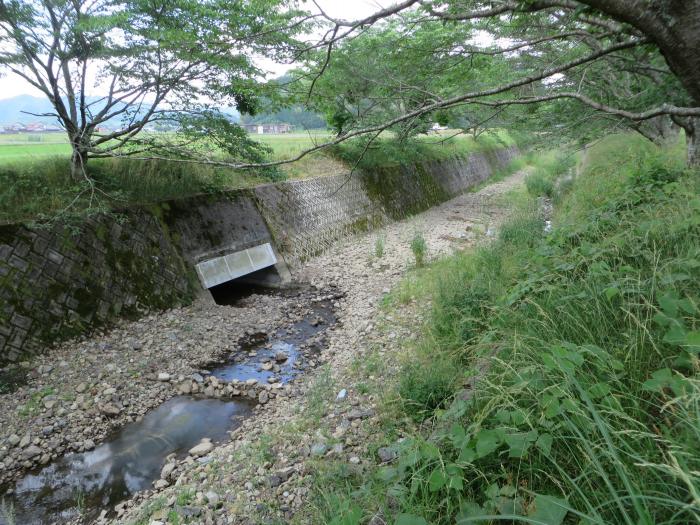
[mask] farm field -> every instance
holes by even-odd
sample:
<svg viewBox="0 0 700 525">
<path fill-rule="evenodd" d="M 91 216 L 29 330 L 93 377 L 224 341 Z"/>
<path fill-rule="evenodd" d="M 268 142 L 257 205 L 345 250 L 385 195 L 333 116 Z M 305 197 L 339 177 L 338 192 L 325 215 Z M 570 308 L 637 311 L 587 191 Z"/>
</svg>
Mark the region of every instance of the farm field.
<svg viewBox="0 0 700 525">
<path fill-rule="evenodd" d="M 62 133 L 53 132 L 51 133 L 26 133 L 0 134 L 0 164 L 21 161 L 38 159 L 53 156 L 69 155 L 70 150 L 66 136 Z M 271 158 L 276 161 L 293 156 L 316 143 L 321 142 L 329 138 L 329 134 L 323 131 L 314 131 L 307 133 L 296 133 L 273 135 L 255 135 L 254 139 L 272 148 Z"/>
<path fill-rule="evenodd" d="M 5 164 L 30 160 L 35 160 L 53 156 L 69 155 L 70 149 L 68 145 L 66 136 L 62 133 L 17 133 L 13 134 L 0 134 L 0 164 Z"/>
</svg>

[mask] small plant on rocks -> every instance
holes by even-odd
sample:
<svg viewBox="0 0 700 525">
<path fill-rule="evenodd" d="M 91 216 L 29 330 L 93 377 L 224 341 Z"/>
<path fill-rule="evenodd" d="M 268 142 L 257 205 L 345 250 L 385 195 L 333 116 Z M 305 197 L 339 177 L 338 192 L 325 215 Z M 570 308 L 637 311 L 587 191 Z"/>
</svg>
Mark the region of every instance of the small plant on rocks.
<svg viewBox="0 0 700 525">
<path fill-rule="evenodd" d="M 375 240 L 374 253 L 377 258 L 382 258 L 384 254 L 385 246 L 385 240 L 384 236 L 378 236 Z"/>
<path fill-rule="evenodd" d="M 416 263 L 416 266 L 420 267 L 424 265 L 425 259 L 427 252 L 427 244 L 421 232 L 416 232 L 411 242 L 411 249 L 414 255 Z"/>
</svg>

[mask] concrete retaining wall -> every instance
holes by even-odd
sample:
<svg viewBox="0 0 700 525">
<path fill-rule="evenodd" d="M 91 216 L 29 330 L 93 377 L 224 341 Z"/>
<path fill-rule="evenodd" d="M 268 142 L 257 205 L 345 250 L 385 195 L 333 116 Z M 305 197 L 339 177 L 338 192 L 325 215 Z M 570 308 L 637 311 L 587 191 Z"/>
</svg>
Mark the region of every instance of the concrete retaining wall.
<svg viewBox="0 0 700 525">
<path fill-rule="evenodd" d="M 77 227 L 57 224 L 47 228 L 18 224 L 0 226 L 0 364 L 26 359 L 52 343 L 103 325 L 118 317 L 187 303 L 202 290 L 193 269 L 197 263 L 269 242 L 287 263 L 293 265 L 330 247 L 339 238 L 423 211 L 474 186 L 508 164 L 518 151 L 513 147 L 485 154 L 476 154 L 463 159 L 377 169 L 371 173 L 361 173 L 264 185 L 253 189 L 165 202 L 150 207 L 125 210 L 116 215 L 92 216 Z"/>
<path fill-rule="evenodd" d="M 69 337 L 101 325 L 118 316 L 139 315 L 148 309 L 163 309 L 188 301 L 192 293 L 185 264 L 158 221 L 151 213 L 135 210 L 121 216 L 119 223 L 109 216 L 92 218 L 77 226 L 56 225 L 49 229 L 31 228 L 24 225 L 0 225 L 0 362 L 15 361 L 41 351 L 49 343 Z"/>
</svg>

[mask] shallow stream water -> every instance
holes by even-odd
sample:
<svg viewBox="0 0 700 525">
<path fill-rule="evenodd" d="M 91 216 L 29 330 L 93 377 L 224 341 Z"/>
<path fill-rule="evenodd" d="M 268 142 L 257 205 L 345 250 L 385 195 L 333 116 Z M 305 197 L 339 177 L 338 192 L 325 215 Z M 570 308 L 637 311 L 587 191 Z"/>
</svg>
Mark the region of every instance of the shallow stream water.
<svg viewBox="0 0 700 525">
<path fill-rule="evenodd" d="M 30 525 L 66 521 L 83 513 L 88 517 L 97 515 L 104 508 L 110 509 L 117 503 L 138 491 L 150 488 L 154 479 L 158 479 L 165 458 L 173 452 L 181 457 L 204 437 L 217 441 L 224 440 L 240 419 L 249 414 L 252 405 L 237 401 L 223 401 L 215 399 L 198 399 L 182 396 L 170 399 L 149 413 L 140 421 L 123 427 L 110 440 L 88 452 L 69 454 L 41 469 L 28 474 L 17 483 L 11 496 L 5 496 L 6 513 L 10 515 L 10 504 L 16 525 Z M 10 523 L 9 516 L 0 516 L 0 524 Z"/>
<path fill-rule="evenodd" d="M 39 525 L 67 522 L 81 514 L 88 518 L 95 518 L 104 509 L 111 511 L 115 505 L 139 491 L 151 488 L 154 481 L 159 479 L 166 457 L 173 453 L 181 458 L 205 436 L 215 442 L 225 441 L 229 435 L 251 411 L 253 403 L 243 400 L 226 400 L 179 396 L 171 399 L 146 414 L 142 420 L 124 426 L 103 444 L 88 452 L 68 454 L 41 468 L 28 473 L 13 486 L 1 489 L 0 525 Z M 329 300 L 313 302 L 309 315 L 287 328 L 280 329 L 269 339 L 259 337 L 242 346 L 242 355 L 211 370 L 211 374 L 226 381 L 255 379 L 265 384 L 271 376 L 283 383 L 290 380 L 304 368 L 302 346 L 312 353 L 321 349 L 307 343 L 336 320 Z M 263 361 L 274 362 L 277 370 L 262 370 Z M 282 351 L 287 357 L 282 363 L 274 358 Z"/>
</svg>

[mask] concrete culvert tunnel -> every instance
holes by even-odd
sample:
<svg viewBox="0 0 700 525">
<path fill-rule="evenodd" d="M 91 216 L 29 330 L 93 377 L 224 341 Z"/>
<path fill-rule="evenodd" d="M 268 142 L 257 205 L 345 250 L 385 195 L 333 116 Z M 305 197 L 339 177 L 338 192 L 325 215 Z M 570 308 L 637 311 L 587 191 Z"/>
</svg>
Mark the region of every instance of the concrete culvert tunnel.
<svg viewBox="0 0 700 525">
<path fill-rule="evenodd" d="M 255 293 L 268 293 L 272 289 L 278 289 L 289 283 L 291 278 L 288 268 L 282 259 L 278 257 L 270 242 L 221 256 L 210 258 L 197 264 L 196 271 L 204 288 L 208 290 L 216 303 L 224 305 L 235 305 L 237 301 Z"/>
<path fill-rule="evenodd" d="M 248 274 L 243 277 L 234 279 L 210 288 L 209 291 L 216 304 L 222 305 L 235 306 L 240 300 L 244 299 L 253 294 L 268 294 L 273 292 L 282 286 L 282 279 L 276 268 L 272 266 Z"/>
</svg>

